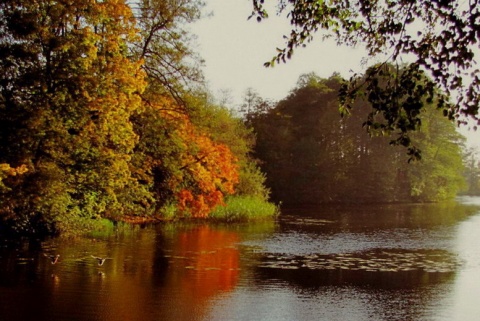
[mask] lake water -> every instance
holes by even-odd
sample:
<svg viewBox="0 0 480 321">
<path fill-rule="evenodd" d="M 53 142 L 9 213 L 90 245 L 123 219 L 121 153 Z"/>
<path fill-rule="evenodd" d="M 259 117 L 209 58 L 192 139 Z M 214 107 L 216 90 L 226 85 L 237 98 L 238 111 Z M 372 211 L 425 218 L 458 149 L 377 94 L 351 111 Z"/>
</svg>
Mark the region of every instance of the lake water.
<svg viewBox="0 0 480 321">
<path fill-rule="evenodd" d="M 0 321 L 110 320 L 114 321 L 209 320 L 326 320 L 330 321 L 367 320 L 432 320 L 459 321 L 480 320 L 480 198 L 463 198 L 449 204 L 346 206 L 285 209 L 278 221 L 246 225 L 170 224 L 122 229 L 90 238 L 73 240 L 51 239 L 44 241 L 0 242 Z M 93 256 L 107 257 L 103 265 L 98 265 Z M 56 265 L 46 256 L 60 254 Z"/>
</svg>

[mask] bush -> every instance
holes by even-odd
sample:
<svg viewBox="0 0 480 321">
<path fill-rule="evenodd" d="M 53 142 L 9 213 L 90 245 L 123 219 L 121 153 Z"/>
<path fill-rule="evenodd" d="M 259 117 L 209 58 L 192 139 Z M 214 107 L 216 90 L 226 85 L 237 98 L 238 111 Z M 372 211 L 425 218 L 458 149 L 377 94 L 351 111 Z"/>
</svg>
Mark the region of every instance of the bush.
<svg viewBox="0 0 480 321">
<path fill-rule="evenodd" d="M 249 160 L 241 165 L 239 176 L 239 182 L 236 187 L 236 195 L 243 196 L 252 196 L 261 200 L 265 201 L 269 199 L 269 195 L 270 193 L 269 189 L 265 187 L 266 176 L 264 174 L 253 160 Z"/>
</svg>

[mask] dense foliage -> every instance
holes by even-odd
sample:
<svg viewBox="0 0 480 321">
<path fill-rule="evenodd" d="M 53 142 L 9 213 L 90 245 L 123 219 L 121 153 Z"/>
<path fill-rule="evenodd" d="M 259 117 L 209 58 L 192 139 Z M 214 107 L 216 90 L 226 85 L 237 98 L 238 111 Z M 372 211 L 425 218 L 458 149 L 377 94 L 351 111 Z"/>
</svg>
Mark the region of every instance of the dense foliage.
<svg viewBox="0 0 480 321">
<path fill-rule="evenodd" d="M 364 100 L 357 100 L 354 113 L 347 117 L 339 118 L 339 102 L 337 93 L 343 81 L 337 74 L 327 79 L 322 79 L 313 74 L 301 76 L 297 86 L 289 96 L 265 112 L 253 112 L 247 116 L 247 121 L 255 130 L 257 137 L 256 156 L 262 160 L 262 166 L 267 176 L 267 185 L 271 188 L 273 197 L 277 200 L 288 204 L 338 202 L 420 202 L 446 200 L 453 197 L 463 188 L 462 136 L 456 132 L 454 124 L 450 122 L 431 104 L 427 104 L 422 112 L 423 126 L 411 138 L 423 151 L 423 161 L 408 162 L 408 158 L 403 149 L 389 143 L 389 138 L 382 135 L 381 128 L 369 135 L 362 128 L 365 119 L 369 118 L 372 110 L 371 105 Z"/>
<path fill-rule="evenodd" d="M 480 35 L 480 6 L 477 0 L 464 1 L 454 0 L 279 0 L 271 2 L 278 4 L 278 12 L 282 13 L 286 12 L 292 26 L 291 34 L 285 36 L 287 44 L 265 65 L 272 66 L 277 62 L 284 62 L 292 57 L 295 48 L 306 45 L 317 34 L 322 37 L 331 37 L 341 44 L 352 46 L 361 45 L 365 47 L 369 58 L 383 59 L 384 63 L 369 69 L 363 77 L 353 76 L 340 90 L 341 103 L 346 110 L 350 110 L 359 94 L 366 93 L 367 100 L 373 104 L 374 112 L 384 115 L 385 123 L 373 125 L 380 126 L 389 131 L 396 131 L 399 135 L 395 143 L 407 146 L 411 155 L 416 158 L 421 158 L 420 148 L 412 143 L 408 134 L 420 129 L 422 112 L 427 106 L 422 97 L 429 96 L 428 100 L 435 103 L 450 120 L 464 121 L 460 116 L 467 116 L 479 124 L 478 111 L 480 103 L 480 79 L 475 54 L 478 50 L 478 43 Z M 264 6 L 264 0 L 253 0 L 253 15 L 259 21 L 269 16 Z M 407 70 L 399 68 L 384 68 L 384 64 L 400 65 L 404 58 L 413 59 Z M 378 76 L 387 77 L 389 81 L 380 86 L 375 83 Z M 422 77 L 425 71 L 429 77 Z M 435 91 L 439 85 L 441 92 Z"/>
<path fill-rule="evenodd" d="M 0 6 L 0 164 L 0 218 L 3 224 L 21 232 L 55 232 L 80 233 L 102 219 L 135 221 L 169 216 L 207 217 L 214 207 L 224 203 L 224 195 L 256 193 L 263 202 L 267 193 L 263 185 L 264 178 L 249 157 L 251 134 L 228 114 L 210 105 L 201 105 L 189 96 L 193 82 L 201 80 L 195 55 L 188 48 L 188 34 L 180 28 L 180 23 L 197 20 L 202 3 L 198 1 L 138 1 L 131 7 L 121 0 L 91 1 L 87 0 L 73 1 L 28 0 L 24 1 L 1 1 Z M 228 128 L 206 127 L 205 122 L 227 120 Z M 202 110 L 208 110 L 208 119 L 202 119 Z"/>
<path fill-rule="evenodd" d="M 458 110 L 477 111 L 464 105 L 449 110 L 448 91 L 438 91 L 433 81 L 454 90 L 464 88 L 443 82 L 443 74 L 430 80 L 423 71 L 436 71 L 418 62 L 404 67 L 382 64 L 371 67 L 363 77 L 352 78 L 348 86 L 337 76 L 322 80 L 314 75 L 303 76 L 289 97 L 275 105 L 260 98 L 251 90 L 244 105 L 247 124 L 256 131 L 258 142 L 255 152 L 268 176 L 264 175 L 251 154 L 255 139 L 253 132 L 227 110 L 212 103 L 202 86 L 201 60 L 190 48 L 190 35 L 183 26 L 199 18 L 203 2 L 199 0 L 145 0 L 128 3 L 122 0 L 30 0 L 20 1 L 7 0 L 0 3 L 0 206 L 0 233 L 5 228 L 24 233 L 81 233 L 106 220 L 134 222 L 183 217 L 205 218 L 248 219 L 262 213 L 266 216 L 274 216 L 278 208 L 268 203 L 269 191 L 265 186 L 267 177 L 275 198 L 286 202 L 395 201 L 433 201 L 452 197 L 462 186 L 460 145 L 462 139 L 432 105 L 444 106 L 452 118 Z M 397 133 L 394 143 L 410 146 L 411 156 L 418 156 L 417 148 L 421 148 L 424 162 L 408 165 L 403 151 L 389 146 L 382 133 Z M 469 103 L 476 101 L 478 78 L 474 78 L 469 92 Z M 348 117 L 339 118 L 339 102 L 347 115 L 352 106 L 359 110 Z M 393 35 L 387 25 L 375 46 Z M 368 129 L 373 139 L 361 129 L 362 122 Z M 466 60 L 465 67 L 471 67 L 471 60 Z M 345 16 L 344 22 L 356 16 Z"/>
</svg>

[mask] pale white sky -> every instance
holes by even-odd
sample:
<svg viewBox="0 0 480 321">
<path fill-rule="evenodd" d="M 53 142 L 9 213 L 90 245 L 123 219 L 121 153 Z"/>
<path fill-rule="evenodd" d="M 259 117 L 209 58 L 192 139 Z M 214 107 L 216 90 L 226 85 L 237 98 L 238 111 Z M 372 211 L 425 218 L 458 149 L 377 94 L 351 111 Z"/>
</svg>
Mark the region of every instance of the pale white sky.
<svg viewBox="0 0 480 321">
<path fill-rule="evenodd" d="M 275 47 L 284 48 L 283 35 L 289 34 L 290 27 L 285 17 L 276 17 L 274 8 L 270 8 L 270 17 L 259 24 L 254 19 L 246 20 L 252 11 L 251 0 L 207 0 L 206 12 L 214 12 L 212 17 L 203 19 L 193 25 L 192 30 L 197 36 L 198 50 L 200 54 L 205 60 L 204 74 L 214 95 L 219 95 L 221 90 L 229 90 L 235 106 L 239 105 L 247 88 L 252 87 L 265 99 L 278 100 L 285 98 L 296 83 L 299 76 L 305 73 L 314 72 L 322 77 L 330 77 L 334 72 L 338 72 L 345 77 L 349 77 L 355 72 L 361 72 L 365 69 L 361 62 L 366 53 L 360 48 L 340 47 L 331 41 L 323 41 L 319 36 L 305 48 L 298 48 L 292 58 L 287 64 L 278 64 L 273 68 L 264 68 L 263 63 L 270 60 L 275 54 Z M 480 132 L 461 130 L 462 134 L 468 136 L 469 145 L 476 146 L 480 149 Z"/>
<path fill-rule="evenodd" d="M 205 76 L 214 92 L 223 89 L 231 90 L 236 102 L 240 101 L 246 89 L 252 87 L 264 98 L 278 100 L 287 96 L 290 90 L 294 87 L 299 76 L 313 71 L 322 77 L 329 77 L 334 72 L 339 72 L 346 77 L 350 76 L 349 70 L 361 71 L 360 64 L 362 53 L 358 50 L 348 47 L 338 47 L 332 42 L 323 43 L 320 38 L 311 43 L 307 48 L 299 48 L 294 54 L 293 58 L 286 64 L 279 64 L 272 68 L 264 68 L 263 63 L 270 60 L 276 54 L 275 47 L 284 48 L 283 35 L 290 33 L 290 26 L 284 17 L 279 18 L 275 14 L 275 9 L 271 10 L 270 18 L 258 24 L 255 19 L 247 20 L 252 8 L 250 0 L 207 0 L 206 12 L 214 11 L 213 17 L 204 19 L 194 25 L 193 32 L 197 34 L 200 54 L 206 61 Z"/>
</svg>

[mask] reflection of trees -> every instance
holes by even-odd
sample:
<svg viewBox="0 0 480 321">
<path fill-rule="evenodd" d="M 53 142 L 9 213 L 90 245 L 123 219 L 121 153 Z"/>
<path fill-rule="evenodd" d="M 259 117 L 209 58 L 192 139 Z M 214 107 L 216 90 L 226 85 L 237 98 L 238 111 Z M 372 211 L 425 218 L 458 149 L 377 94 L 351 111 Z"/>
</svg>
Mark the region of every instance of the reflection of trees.
<svg viewBox="0 0 480 321">
<path fill-rule="evenodd" d="M 405 272 L 383 272 L 377 271 L 373 272 L 357 270 L 341 269 L 326 269 L 322 270 L 314 269 L 300 269 L 260 268 L 257 273 L 264 279 L 282 280 L 296 288 L 300 288 L 304 290 L 317 291 L 320 287 L 327 286 L 343 286 L 347 285 L 373 289 L 377 291 L 392 290 L 401 290 L 414 289 L 444 283 L 452 282 L 455 276 L 455 272 L 441 273 L 431 273 L 421 270 L 417 270 Z"/>
<path fill-rule="evenodd" d="M 455 225 L 478 212 L 479 207 L 475 205 L 464 204 L 461 202 L 449 201 L 445 202 L 422 204 L 384 204 L 380 206 L 376 204 L 348 205 L 332 205 L 312 206 L 300 208 L 288 207 L 282 208 L 282 214 L 284 218 L 281 222 L 284 229 L 288 229 L 292 226 L 307 232 L 337 233 L 339 229 L 354 232 L 363 232 L 367 229 L 374 231 L 385 230 L 393 228 L 403 228 L 410 229 L 423 228 L 428 229 Z"/>
<path fill-rule="evenodd" d="M 9 251 L 0 249 L 3 259 L 0 263 L 0 285 L 8 285 L 8 291 L 0 287 L 0 315 L 7 316 L 8 321 L 25 320 L 58 320 L 59 316 L 66 319 L 99 320 L 140 320 L 144 321 L 163 320 L 188 320 L 195 316 L 199 317 L 209 310 L 211 299 L 218 294 L 233 290 L 238 282 L 240 257 L 236 244 L 241 240 L 237 231 L 204 225 L 191 228 L 174 227 L 170 234 L 162 228 L 137 228 L 100 239 L 79 239 L 65 242 L 58 240 L 43 244 L 43 248 L 25 252 L 25 257 L 36 257 L 24 264 L 18 258 L 19 251 Z M 61 260 L 54 265 L 40 253 L 46 250 L 61 254 Z M 103 265 L 99 267 L 90 254 L 112 257 Z M 26 292 L 22 285 L 34 282 L 35 286 Z M 30 278 L 30 274 L 34 274 L 36 278 Z M 25 309 L 26 305 L 35 309 Z M 36 256 L 28 255 L 34 252 Z"/>
<path fill-rule="evenodd" d="M 188 320 L 195 316 L 199 320 L 210 308 L 209 301 L 219 293 L 233 290 L 239 279 L 239 253 L 235 245 L 240 239 L 239 235 L 235 232 L 220 228 L 215 228 L 205 225 L 188 228 L 183 228 L 173 231 L 172 244 L 160 252 L 169 252 L 166 256 L 169 260 L 167 272 L 164 277 L 162 286 L 155 303 L 160 305 L 156 310 L 156 320 Z"/>
<path fill-rule="evenodd" d="M 444 299 L 446 291 L 451 288 L 455 278 L 455 273 L 429 273 L 420 270 L 393 274 L 389 273 L 341 270 L 314 270 L 260 269 L 257 272 L 263 283 L 273 282 L 281 282 L 282 286 L 286 285 L 304 296 L 322 304 L 326 302 L 333 302 L 335 315 L 346 313 L 346 319 L 357 320 L 413 320 L 428 319 L 429 315 L 423 315 L 437 306 Z M 327 310 L 326 314 L 332 310 Z"/>
<path fill-rule="evenodd" d="M 156 233 L 155 247 L 154 250 L 152 266 L 152 284 L 156 287 L 165 285 L 167 281 L 167 271 L 169 264 L 165 251 L 165 238 L 163 233 Z"/>
<path fill-rule="evenodd" d="M 239 240 L 237 233 L 225 230 L 215 229 L 205 225 L 179 234 L 175 251 L 178 255 L 188 257 L 187 275 L 184 279 L 184 286 L 194 291 L 195 300 L 203 300 L 207 299 L 219 291 L 228 291 L 233 289 L 238 281 L 239 261 L 239 252 L 234 246 Z"/>
<path fill-rule="evenodd" d="M 53 299 L 56 311 L 68 312 L 59 303 L 65 305 L 81 303 L 83 307 L 95 308 L 103 320 L 165 320 L 188 319 L 188 316 L 202 314 L 202 310 L 208 308 L 207 301 L 220 291 L 228 291 L 233 289 L 238 279 L 239 253 L 233 246 L 240 240 L 237 233 L 205 226 L 200 226 L 190 229 L 174 230 L 172 241 L 161 229 L 146 228 L 111 237 L 101 242 L 84 241 L 76 242 L 75 246 L 62 246 L 63 258 L 80 256 L 73 253 L 94 253 L 100 255 L 107 255 L 113 258 L 100 267 L 89 257 L 85 260 L 75 262 L 67 261 L 57 267 L 76 276 L 73 280 L 69 280 L 69 286 L 74 285 L 76 291 L 65 294 L 61 288 L 58 299 Z M 68 310 L 75 309 L 70 305 Z"/>
</svg>

